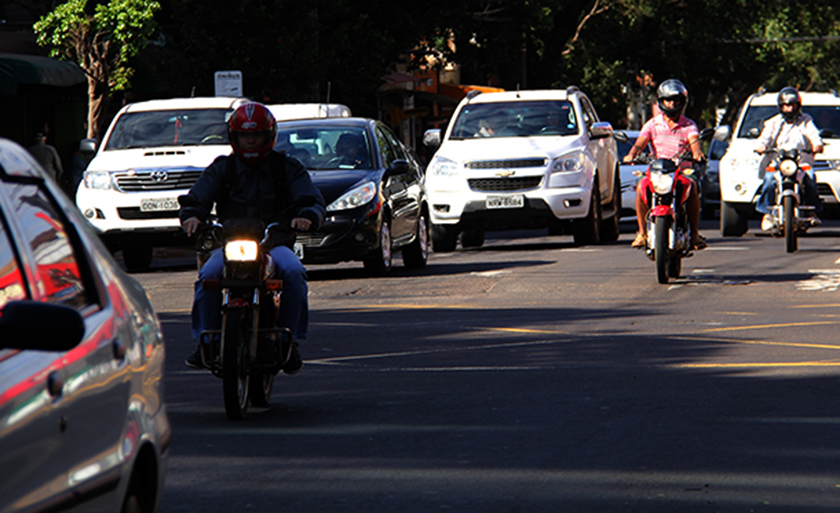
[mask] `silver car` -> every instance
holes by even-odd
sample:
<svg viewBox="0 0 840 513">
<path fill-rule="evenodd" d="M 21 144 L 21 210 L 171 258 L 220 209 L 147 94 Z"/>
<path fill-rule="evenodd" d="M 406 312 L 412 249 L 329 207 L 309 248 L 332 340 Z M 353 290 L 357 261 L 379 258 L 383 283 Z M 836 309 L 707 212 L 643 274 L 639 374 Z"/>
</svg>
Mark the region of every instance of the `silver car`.
<svg viewBox="0 0 840 513">
<path fill-rule="evenodd" d="M 162 398 L 164 347 L 160 324 L 142 287 L 120 270 L 81 214 L 25 150 L 9 140 L 0 139 L 0 513 L 31 511 L 156 512 L 160 501 L 170 438 L 170 426 Z"/>
</svg>

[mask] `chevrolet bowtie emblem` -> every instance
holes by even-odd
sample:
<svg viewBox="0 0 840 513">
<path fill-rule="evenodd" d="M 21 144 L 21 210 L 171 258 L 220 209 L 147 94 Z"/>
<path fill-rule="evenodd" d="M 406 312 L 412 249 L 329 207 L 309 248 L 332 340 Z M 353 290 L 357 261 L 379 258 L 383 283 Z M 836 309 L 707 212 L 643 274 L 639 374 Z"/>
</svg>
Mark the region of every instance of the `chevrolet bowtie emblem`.
<svg viewBox="0 0 840 513">
<path fill-rule="evenodd" d="M 496 176 L 504 178 L 507 178 L 514 175 L 516 171 L 509 170 L 505 170 L 496 173 Z"/>
</svg>

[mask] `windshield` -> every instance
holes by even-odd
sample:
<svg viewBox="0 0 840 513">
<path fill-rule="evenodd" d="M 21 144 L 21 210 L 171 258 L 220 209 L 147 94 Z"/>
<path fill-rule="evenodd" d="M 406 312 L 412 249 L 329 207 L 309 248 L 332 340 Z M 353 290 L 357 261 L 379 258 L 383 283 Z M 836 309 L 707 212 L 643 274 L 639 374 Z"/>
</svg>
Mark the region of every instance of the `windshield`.
<svg viewBox="0 0 840 513">
<path fill-rule="evenodd" d="M 228 145 L 226 115 L 231 111 L 227 109 L 191 109 L 189 110 L 175 110 L 126 113 L 119 118 L 108 140 L 105 150 L 114 150 L 132 148 L 197 145 Z"/>
<path fill-rule="evenodd" d="M 277 142 L 274 149 L 278 151 L 285 151 L 287 155 L 295 158 L 310 170 L 369 169 L 373 167 L 371 163 L 370 142 L 366 131 L 360 127 L 339 127 L 317 128 L 302 127 L 292 128 L 278 127 L 278 133 Z"/>
<path fill-rule="evenodd" d="M 479 137 L 505 137 L 570 135 L 578 133 L 578 124 L 572 104 L 567 101 L 514 101 L 468 105 L 461 109 L 449 139 L 465 139 Z"/>
<path fill-rule="evenodd" d="M 810 115 L 813 119 L 815 124 L 819 130 L 829 130 L 831 134 L 823 133 L 822 136 L 828 138 L 836 138 L 840 137 L 840 106 L 803 106 L 803 112 Z M 750 107 L 745 115 L 744 120 L 739 130 L 738 137 L 747 138 L 757 138 L 762 130 L 765 121 L 778 113 L 778 108 L 774 106 L 763 106 L 761 107 Z"/>
</svg>

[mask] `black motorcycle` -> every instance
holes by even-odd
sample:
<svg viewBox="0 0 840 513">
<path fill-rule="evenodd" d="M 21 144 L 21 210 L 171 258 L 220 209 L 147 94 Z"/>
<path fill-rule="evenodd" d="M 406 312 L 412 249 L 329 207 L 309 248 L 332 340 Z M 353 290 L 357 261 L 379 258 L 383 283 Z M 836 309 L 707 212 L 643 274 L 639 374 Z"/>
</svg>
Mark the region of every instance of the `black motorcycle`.
<svg viewBox="0 0 840 513">
<path fill-rule="evenodd" d="M 222 291 L 221 329 L 204 330 L 199 337 L 203 366 L 223 382 L 223 395 L 226 414 L 232 421 L 246 417 L 249 404 L 262 408 L 269 404 L 275 377 L 290 360 L 293 346 L 292 333 L 286 328 L 276 327 L 282 295 L 282 280 L 273 278 L 275 264 L 269 253 L 278 243 L 278 238 L 284 238 L 284 244 L 293 241 L 294 233 L 282 230 L 277 222 L 266 227 L 262 221 L 254 219 L 229 219 L 224 224 L 208 223 L 199 229 L 196 245 L 199 268 L 204 264 L 212 251 L 223 247 L 224 271 L 221 279 L 206 279 L 201 283 L 206 290 Z M 193 200 L 188 196 L 180 196 L 181 206 L 189 206 Z"/>
<path fill-rule="evenodd" d="M 801 204 L 804 176 L 811 168 L 810 164 L 800 162 L 801 155 L 808 151 L 774 149 L 767 152 L 772 158 L 765 172 L 775 172 L 776 184 L 776 202 L 771 208 L 770 214 L 774 223 L 770 230 L 775 236 L 784 236 L 786 249 L 788 253 L 796 252 L 798 248 L 798 235 L 805 232 L 811 226 L 813 218 L 803 215 L 813 211 L 815 207 Z"/>
</svg>

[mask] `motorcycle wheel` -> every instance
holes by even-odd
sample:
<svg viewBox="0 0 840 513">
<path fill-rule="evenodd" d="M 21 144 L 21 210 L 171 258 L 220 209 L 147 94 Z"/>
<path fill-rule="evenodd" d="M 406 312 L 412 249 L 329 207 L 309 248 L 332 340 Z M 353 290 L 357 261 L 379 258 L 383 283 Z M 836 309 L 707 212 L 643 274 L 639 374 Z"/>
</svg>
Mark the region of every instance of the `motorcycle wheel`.
<svg viewBox="0 0 840 513">
<path fill-rule="evenodd" d="M 795 209 L 793 196 L 786 196 L 783 198 L 784 220 L 784 228 L 786 248 L 786 253 L 792 253 L 797 251 L 797 229 L 795 225 Z"/>
<path fill-rule="evenodd" d="M 241 420 L 247 415 L 250 377 L 244 367 L 248 352 L 247 343 L 248 320 L 243 308 L 229 308 L 223 321 L 222 347 L 222 367 L 223 395 L 226 414 L 230 420 Z"/>
<path fill-rule="evenodd" d="M 252 382 L 249 387 L 249 399 L 252 406 L 259 407 L 265 407 L 269 406 L 275 376 L 270 373 L 258 373 L 251 376 Z"/>
<path fill-rule="evenodd" d="M 666 217 L 656 217 L 654 228 L 655 240 L 654 249 L 656 269 L 656 274 L 658 283 L 663 284 L 668 283 L 669 279 L 669 263 L 670 259 L 669 250 L 669 237 L 670 219 Z"/>
</svg>

